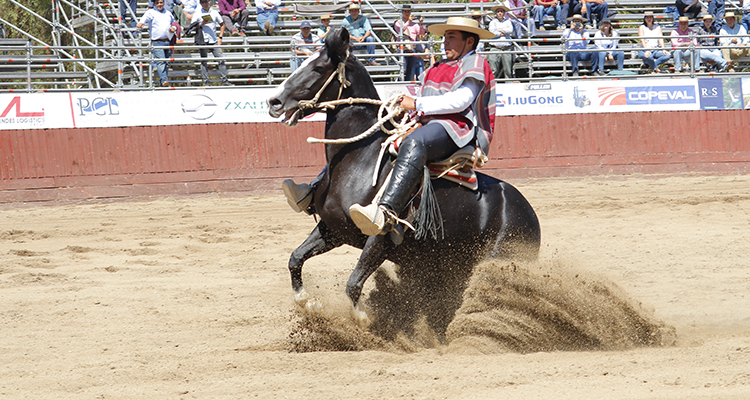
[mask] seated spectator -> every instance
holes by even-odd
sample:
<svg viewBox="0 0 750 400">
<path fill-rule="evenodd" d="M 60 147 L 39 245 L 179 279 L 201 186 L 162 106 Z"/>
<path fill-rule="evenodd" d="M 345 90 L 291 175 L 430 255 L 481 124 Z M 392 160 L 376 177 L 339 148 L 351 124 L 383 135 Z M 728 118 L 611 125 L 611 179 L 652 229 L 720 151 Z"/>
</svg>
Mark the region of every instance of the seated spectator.
<svg viewBox="0 0 750 400">
<path fill-rule="evenodd" d="M 663 34 L 660 26 L 654 23 L 654 16 L 652 11 L 646 11 L 644 14 L 644 22 L 639 28 L 638 36 L 643 37 L 649 37 L 639 39 L 641 49 L 638 53 L 638 57 L 642 59 L 655 74 L 661 72 L 658 66 L 667 62 L 671 57 L 671 51 L 666 50 L 665 44 L 662 38 Z"/>
<path fill-rule="evenodd" d="M 290 65 L 292 73 L 300 66 L 305 59 L 316 51 L 322 43 L 319 37 L 311 32 L 311 24 L 307 21 L 302 21 L 300 28 L 300 32 L 292 36 L 291 43 L 291 51 L 297 56 L 291 58 Z M 307 46 L 300 46 L 301 42 L 308 45 L 319 45 L 315 47 Z"/>
<path fill-rule="evenodd" d="M 727 60 L 737 59 L 750 54 L 750 42 L 748 37 L 728 37 L 732 35 L 747 35 L 747 32 L 744 26 L 736 23 L 736 19 L 733 12 L 727 12 L 725 15 L 725 20 L 726 22 L 720 31 L 720 45 L 728 48 L 722 48 L 723 57 Z"/>
<path fill-rule="evenodd" d="M 257 15 L 256 19 L 259 27 L 266 35 L 273 35 L 279 17 L 278 12 L 278 7 L 281 6 L 282 0 L 255 0 L 256 9 Z"/>
<path fill-rule="evenodd" d="M 244 0 L 218 0 L 219 10 L 226 29 L 230 31 L 231 35 L 236 36 L 245 36 L 250 12 L 246 7 Z M 235 26 L 239 22 L 239 27 Z"/>
<path fill-rule="evenodd" d="M 709 13 L 703 16 L 703 24 L 695 30 L 696 35 L 703 36 L 714 36 L 697 38 L 698 46 L 705 47 L 719 46 L 718 31 L 716 24 L 713 24 L 714 18 Z M 701 60 L 711 61 L 723 72 L 728 70 L 730 64 L 724 58 L 720 49 L 705 49 L 701 48 L 699 51 L 699 56 Z"/>
<path fill-rule="evenodd" d="M 598 70 L 594 72 L 595 76 L 604 74 L 604 66 L 606 61 L 612 62 L 617 61 L 617 70 L 623 70 L 624 64 L 624 51 L 618 50 L 619 40 L 619 36 L 618 32 L 612 29 L 611 21 L 608 19 L 603 19 L 600 24 L 600 30 L 596 32 L 594 38 L 600 40 L 595 40 L 594 43 L 597 50 L 598 62 Z"/>
<path fill-rule="evenodd" d="M 584 52 L 578 51 L 587 49 L 590 41 L 590 36 L 589 32 L 585 30 L 583 24 L 586 20 L 579 13 L 569 18 L 571 21 L 571 27 L 563 32 L 562 39 L 569 39 L 562 44 L 567 46 L 566 60 L 570 61 L 572 65 L 572 76 L 579 76 L 579 69 L 578 65 L 579 61 L 590 61 L 592 65 L 591 70 L 596 71 L 598 67 L 598 59 L 593 52 L 588 51 Z"/>
<path fill-rule="evenodd" d="M 201 60 L 201 73 L 203 82 L 206 86 L 210 85 L 208 69 L 208 64 L 206 59 L 210 50 L 214 58 L 218 61 L 222 84 L 225 86 L 231 86 L 228 80 L 226 64 L 223 57 L 223 53 L 220 47 L 222 43 L 222 39 L 225 28 L 222 18 L 218 11 L 214 9 L 210 9 L 210 0 L 200 0 L 200 7 L 194 12 L 191 24 L 196 23 L 200 24 L 201 28 L 196 34 L 195 39 L 196 45 L 207 45 L 212 47 L 199 49 Z M 220 27 L 219 37 L 217 39 L 216 26 Z"/>
<path fill-rule="evenodd" d="M 608 17 L 608 5 L 605 0 L 581 0 L 574 6 L 574 13 L 584 15 L 592 24 L 588 26 L 595 27 L 601 21 Z"/>
<path fill-rule="evenodd" d="M 349 15 L 345 17 L 342 23 L 342 27 L 347 29 L 350 35 L 350 39 L 352 43 L 375 43 L 374 34 L 369 19 L 360 14 L 360 5 L 357 3 L 352 3 L 349 8 Z M 375 45 L 366 46 L 367 52 L 370 56 L 368 63 L 373 66 L 380 65 L 375 59 L 374 55 L 375 49 Z M 360 47 L 354 47 L 355 50 Z"/>
<path fill-rule="evenodd" d="M 183 13 L 185 17 L 186 21 L 192 21 L 193 15 L 198 8 L 199 6 L 199 0 L 184 0 L 183 3 Z"/>
<path fill-rule="evenodd" d="M 535 0 L 535 4 L 532 10 L 532 17 L 534 18 L 536 25 L 536 29 L 542 31 L 546 30 L 544 26 L 543 18 L 547 15 L 554 15 L 556 19 L 556 26 L 560 26 L 561 13 L 560 15 L 561 10 L 557 0 Z"/>
<path fill-rule="evenodd" d="M 673 54 L 675 61 L 675 73 L 680 73 L 682 69 L 682 63 L 683 57 L 687 58 L 688 62 L 694 70 L 699 68 L 699 60 L 698 52 L 694 51 L 689 48 L 691 44 L 696 48 L 698 44 L 695 38 L 691 40 L 689 36 L 695 34 L 693 30 L 689 28 L 689 17 L 683 16 L 678 18 L 678 27 L 671 32 L 670 36 L 671 45 L 673 49 Z"/>
<path fill-rule="evenodd" d="M 185 17 L 183 9 L 183 0 L 165 0 L 165 10 L 172 12 L 175 19 L 181 27 L 185 27 L 188 25 L 188 21 Z M 151 9 L 154 7 L 154 0 L 149 0 L 148 4 L 148 8 Z"/>
<path fill-rule="evenodd" d="M 394 40 L 404 42 L 403 53 L 420 53 L 424 52 L 424 45 L 414 43 L 412 42 L 421 41 L 426 38 L 426 29 L 420 22 L 418 18 L 411 14 L 411 5 L 407 4 L 402 6 L 402 17 L 394 22 L 394 30 L 398 36 Z M 410 55 L 403 56 L 405 69 L 404 78 L 407 81 L 415 81 L 424 70 L 424 61 L 420 56 Z"/>
<path fill-rule="evenodd" d="M 743 16 L 741 20 L 741 24 L 744 26 L 747 32 L 750 32 L 750 0 L 743 0 L 742 10 Z"/>
<path fill-rule="evenodd" d="M 525 37 L 531 37 L 535 36 L 536 30 L 536 26 L 532 19 L 529 19 L 526 8 L 527 7 L 523 0 L 507 0 L 503 4 L 511 10 L 506 13 L 506 19 L 510 19 L 514 27 L 514 37 L 518 39 Z"/>
<path fill-rule="evenodd" d="M 496 13 L 496 17 L 492 19 L 489 25 L 489 31 L 496 36 L 489 43 L 489 49 L 490 53 L 487 56 L 487 60 L 491 68 L 496 79 L 511 79 L 513 74 L 514 55 L 508 51 L 513 49 L 511 38 L 513 30 L 512 22 L 504 17 L 509 10 L 505 5 L 498 5 L 492 8 L 492 11 Z"/>
<path fill-rule="evenodd" d="M 713 16 L 717 20 L 723 20 L 725 13 L 725 0 L 708 0 L 708 13 Z"/>
<path fill-rule="evenodd" d="M 680 16 L 686 16 L 690 18 L 696 18 L 700 13 L 702 9 L 699 0 L 676 0 L 675 6 L 678 10 Z"/>
<path fill-rule="evenodd" d="M 326 36 L 329 32 L 333 31 L 333 27 L 330 26 L 330 22 L 331 16 L 330 14 L 326 15 L 320 16 L 321 24 L 318 28 L 316 33 L 320 40 L 324 41 Z"/>
</svg>

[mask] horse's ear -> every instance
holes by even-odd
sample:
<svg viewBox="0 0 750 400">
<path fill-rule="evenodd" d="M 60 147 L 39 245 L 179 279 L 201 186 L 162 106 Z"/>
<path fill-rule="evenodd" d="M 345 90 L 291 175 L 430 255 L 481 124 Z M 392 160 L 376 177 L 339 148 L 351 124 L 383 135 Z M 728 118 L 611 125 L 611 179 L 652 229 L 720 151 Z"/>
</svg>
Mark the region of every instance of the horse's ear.
<svg viewBox="0 0 750 400">
<path fill-rule="evenodd" d="M 337 63 L 343 61 L 347 58 L 347 52 L 350 45 L 350 36 L 348 30 L 344 28 L 340 28 L 331 35 L 327 35 L 326 42 L 327 53 L 332 60 Z"/>
</svg>

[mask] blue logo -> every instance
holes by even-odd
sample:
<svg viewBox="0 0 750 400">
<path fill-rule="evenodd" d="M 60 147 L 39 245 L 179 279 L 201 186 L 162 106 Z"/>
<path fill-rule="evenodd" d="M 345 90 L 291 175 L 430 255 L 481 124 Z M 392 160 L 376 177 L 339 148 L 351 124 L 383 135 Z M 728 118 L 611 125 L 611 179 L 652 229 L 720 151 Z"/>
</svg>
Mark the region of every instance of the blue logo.
<svg viewBox="0 0 750 400">
<path fill-rule="evenodd" d="M 628 105 L 672 104 L 696 104 L 696 95 L 694 86 L 644 86 L 642 87 L 626 87 L 626 100 Z"/>
<path fill-rule="evenodd" d="M 80 112 L 80 116 L 93 115 L 103 116 L 108 115 L 119 115 L 119 106 L 114 97 L 97 97 L 92 100 L 85 98 L 78 98 L 78 104 Z"/>
<path fill-rule="evenodd" d="M 515 97 L 511 96 L 507 96 L 507 99 L 503 99 L 503 94 L 497 94 L 496 99 L 497 107 L 525 105 L 540 106 L 556 106 L 564 103 L 562 95 L 548 95 L 547 96 L 541 95 L 519 96 Z"/>
<path fill-rule="evenodd" d="M 699 79 L 699 92 L 701 109 L 717 109 L 719 110 L 724 109 L 724 100 L 722 80 L 720 79 Z"/>
</svg>

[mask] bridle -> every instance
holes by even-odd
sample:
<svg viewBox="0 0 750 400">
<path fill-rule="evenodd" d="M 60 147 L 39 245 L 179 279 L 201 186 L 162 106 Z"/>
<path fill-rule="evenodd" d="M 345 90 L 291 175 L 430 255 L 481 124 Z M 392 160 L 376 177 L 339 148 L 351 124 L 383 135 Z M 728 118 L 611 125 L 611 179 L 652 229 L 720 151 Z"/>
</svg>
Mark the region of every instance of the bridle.
<svg viewBox="0 0 750 400">
<path fill-rule="evenodd" d="M 329 84 L 333 81 L 334 77 L 337 77 L 340 84 L 337 100 L 341 98 L 343 89 L 348 87 L 352 84 L 345 78 L 345 63 L 349 56 L 349 51 L 347 48 L 345 60 L 340 61 L 335 71 L 333 71 L 324 84 L 313 98 L 309 100 L 300 100 L 298 103 L 298 108 L 302 110 L 312 108 L 326 108 L 326 102 L 322 103 L 318 103 L 318 100 L 322 94 L 327 88 Z"/>
</svg>

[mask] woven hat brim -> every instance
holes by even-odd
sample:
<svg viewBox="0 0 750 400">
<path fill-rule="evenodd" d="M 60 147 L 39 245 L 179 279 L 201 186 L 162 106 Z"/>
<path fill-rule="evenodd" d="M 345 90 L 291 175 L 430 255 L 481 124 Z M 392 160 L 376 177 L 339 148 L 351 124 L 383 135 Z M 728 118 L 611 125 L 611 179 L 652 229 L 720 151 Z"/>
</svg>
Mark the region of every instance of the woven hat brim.
<svg viewBox="0 0 750 400">
<path fill-rule="evenodd" d="M 477 28 L 464 25 L 444 24 L 436 24 L 428 27 L 428 31 L 433 34 L 440 36 L 444 36 L 445 32 L 451 30 L 455 30 L 468 32 L 473 33 L 478 35 L 480 39 L 490 39 L 495 37 L 495 35 L 488 31 L 480 28 Z"/>
</svg>

